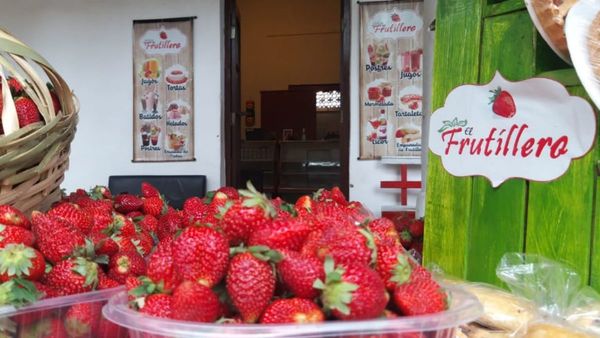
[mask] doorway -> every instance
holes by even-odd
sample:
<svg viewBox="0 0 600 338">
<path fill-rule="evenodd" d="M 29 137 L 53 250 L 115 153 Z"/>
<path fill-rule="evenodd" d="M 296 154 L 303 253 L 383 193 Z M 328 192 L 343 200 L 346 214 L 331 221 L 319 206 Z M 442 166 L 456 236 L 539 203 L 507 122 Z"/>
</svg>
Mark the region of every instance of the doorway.
<svg viewBox="0 0 600 338">
<path fill-rule="evenodd" d="M 310 6 L 311 1 L 243 0 L 225 0 L 225 91 L 224 129 L 225 133 L 225 168 L 227 185 L 243 187 L 248 179 L 271 197 L 279 196 L 292 202 L 300 195 L 311 193 L 321 187 L 339 186 L 348 197 L 349 185 L 349 119 L 350 29 L 350 0 L 330 0 L 329 9 L 324 1 L 312 1 L 335 16 L 335 22 L 327 18 L 322 26 L 315 19 L 328 17 L 326 12 L 314 16 L 315 8 L 302 8 L 293 6 Z M 260 65 L 249 70 L 250 64 L 258 58 L 284 54 L 303 48 L 299 44 L 317 40 L 321 43 L 335 39 L 329 47 L 308 47 L 310 51 L 305 59 L 319 57 L 334 59 L 336 70 L 333 75 L 327 65 L 298 65 L 302 62 L 288 62 L 283 58 L 278 68 Z M 277 16 L 277 9 L 289 18 L 267 28 L 270 16 Z M 260 22 L 259 28 L 251 22 Z M 309 14 L 303 19 L 302 12 Z"/>
</svg>

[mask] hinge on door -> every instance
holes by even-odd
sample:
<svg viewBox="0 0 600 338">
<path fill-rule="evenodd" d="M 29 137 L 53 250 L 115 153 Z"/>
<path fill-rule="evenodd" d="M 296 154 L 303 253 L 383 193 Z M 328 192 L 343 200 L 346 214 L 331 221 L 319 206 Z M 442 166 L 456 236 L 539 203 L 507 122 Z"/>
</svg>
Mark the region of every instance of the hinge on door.
<svg viewBox="0 0 600 338">
<path fill-rule="evenodd" d="M 232 40 L 236 38 L 236 27 L 231 27 L 231 30 L 230 39 L 232 39 Z"/>
</svg>

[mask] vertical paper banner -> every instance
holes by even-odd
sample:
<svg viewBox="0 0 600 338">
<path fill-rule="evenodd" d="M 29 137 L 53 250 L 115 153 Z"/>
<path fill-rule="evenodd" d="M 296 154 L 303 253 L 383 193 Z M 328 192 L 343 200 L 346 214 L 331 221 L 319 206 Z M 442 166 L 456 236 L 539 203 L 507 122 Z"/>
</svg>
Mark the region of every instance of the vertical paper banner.
<svg viewBox="0 0 600 338">
<path fill-rule="evenodd" d="M 425 28 L 422 16 L 423 1 L 390 1 L 386 2 L 360 3 L 360 156 L 360 160 L 379 159 L 383 156 L 393 156 L 403 158 L 419 158 L 421 150 L 423 71 L 423 32 Z"/>
<path fill-rule="evenodd" d="M 134 21 L 133 26 L 133 135 L 134 141 L 133 162 L 170 161 L 185 161 L 194 160 L 194 106 L 193 97 L 194 93 L 193 80 L 193 18 L 179 18 L 175 19 L 149 20 Z"/>
</svg>

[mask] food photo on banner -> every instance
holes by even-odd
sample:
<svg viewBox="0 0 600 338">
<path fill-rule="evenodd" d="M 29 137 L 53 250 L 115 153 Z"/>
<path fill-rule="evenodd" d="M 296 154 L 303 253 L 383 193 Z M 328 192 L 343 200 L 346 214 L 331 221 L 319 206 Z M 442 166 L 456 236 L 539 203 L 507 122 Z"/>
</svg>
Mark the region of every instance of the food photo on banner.
<svg viewBox="0 0 600 338">
<path fill-rule="evenodd" d="M 133 22 L 133 97 L 133 162 L 194 161 L 194 137 L 193 37 L 193 17 L 182 18 L 147 20 L 137 20 Z"/>
<path fill-rule="evenodd" d="M 419 158 L 421 151 L 423 92 L 423 32 L 425 28 L 423 20 L 423 1 L 388 1 L 384 2 L 368 2 L 360 3 L 360 160 L 382 159 L 382 157 Z"/>
</svg>

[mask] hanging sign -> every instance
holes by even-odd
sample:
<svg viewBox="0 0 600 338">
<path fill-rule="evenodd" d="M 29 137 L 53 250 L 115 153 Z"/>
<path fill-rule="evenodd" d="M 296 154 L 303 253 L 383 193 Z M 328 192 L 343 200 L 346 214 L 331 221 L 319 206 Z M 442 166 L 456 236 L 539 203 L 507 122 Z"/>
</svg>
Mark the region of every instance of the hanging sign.
<svg viewBox="0 0 600 338">
<path fill-rule="evenodd" d="M 451 174 L 457 176 L 484 176 L 491 181 L 492 186 L 496 187 L 509 178 L 522 178 L 535 181 L 549 181 L 557 178 L 566 172 L 572 159 L 584 156 L 592 147 L 596 131 L 596 117 L 591 105 L 580 97 L 570 96 L 566 89 L 559 83 L 550 79 L 536 78 L 518 82 L 509 82 L 497 72 L 495 78 L 487 85 L 464 85 L 453 90 L 446 99 L 444 106 L 433 113 L 430 123 L 430 149 L 441 158 L 444 168 Z"/>
<path fill-rule="evenodd" d="M 390 1 L 388 2 L 360 3 L 360 107 L 360 159 L 378 159 L 384 156 L 395 156 L 409 158 L 420 158 L 421 148 L 423 57 L 423 36 L 424 24 L 422 16 L 423 1 Z"/>
<path fill-rule="evenodd" d="M 194 160 L 194 107 L 193 96 L 194 92 L 193 81 L 193 18 L 150 20 L 133 21 L 133 86 L 134 90 L 133 111 L 133 130 L 134 162 L 169 161 L 183 161 Z"/>
</svg>

